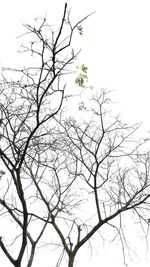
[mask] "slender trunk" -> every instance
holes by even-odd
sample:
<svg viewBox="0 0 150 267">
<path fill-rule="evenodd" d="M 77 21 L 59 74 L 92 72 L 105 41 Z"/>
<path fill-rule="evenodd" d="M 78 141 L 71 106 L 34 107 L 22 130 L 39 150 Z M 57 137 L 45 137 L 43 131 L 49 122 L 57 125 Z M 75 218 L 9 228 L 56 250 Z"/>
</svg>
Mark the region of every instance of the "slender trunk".
<svg viewBox="0 0 150 267">
<path fill-rule="evenodd" d="M 32 265 L 35 253 L 35 245 L 33 245 L 31 251 L 30 257 L 28 262 L 27 267 L 31 267 Z"/>
<path fill-rule="evenodd" d="M 20 263 L 16 262 L 15 265 L 15 267 L 21 267 L 21 263 L 19 262 Z"/>
<path fill-rule="evenodd" d="M 74 265 L 74 260 L 75 256 L 73 255 L 69 255 L 68 267 L 73 267 Z"/>
</svg>

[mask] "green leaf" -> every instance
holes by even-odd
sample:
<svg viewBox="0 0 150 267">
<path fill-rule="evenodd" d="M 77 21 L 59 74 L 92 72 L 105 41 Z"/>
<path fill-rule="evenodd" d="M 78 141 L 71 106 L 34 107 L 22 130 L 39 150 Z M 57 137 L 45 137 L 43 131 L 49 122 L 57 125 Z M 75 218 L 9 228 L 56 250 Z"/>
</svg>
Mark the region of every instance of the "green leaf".
<svg viewBox="0 0 150 267">
<path fill-rule="evenodd" d="M 81 69 L 83 72 L 87 74 L 88 67 L 83 64 L 82 63 Z"/>
<path fill-rule="evenodd" d="M 88 79 L 87 73 L 88 67 L 83 64 L 82 64 L 80 68 L 81 70 L 78 76 L 75 80 L 75 83 L 79 86 L 84 88 L 85 84 L 86 81 L 87 83 Z"/>
<path fill-rule="evenodd" d="M 80 24 L 78 27 L 77 25 L 77 30 L 78 30 L 80 35 L 82 36 L 83 34 L 83 28 Z"/>
</svg>

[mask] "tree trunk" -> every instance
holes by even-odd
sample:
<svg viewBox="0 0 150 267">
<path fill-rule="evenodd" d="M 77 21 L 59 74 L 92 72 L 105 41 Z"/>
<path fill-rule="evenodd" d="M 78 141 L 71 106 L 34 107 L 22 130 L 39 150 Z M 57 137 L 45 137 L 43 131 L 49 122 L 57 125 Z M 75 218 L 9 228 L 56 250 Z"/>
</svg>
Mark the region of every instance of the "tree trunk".
<svg viewBox="0 0 150 267">
<path fill-rule="evenodd" d="M 69 256 L 68 267 L 73 267 L 74 265 L 74 255 L 71 255 Z"/>
</svg>

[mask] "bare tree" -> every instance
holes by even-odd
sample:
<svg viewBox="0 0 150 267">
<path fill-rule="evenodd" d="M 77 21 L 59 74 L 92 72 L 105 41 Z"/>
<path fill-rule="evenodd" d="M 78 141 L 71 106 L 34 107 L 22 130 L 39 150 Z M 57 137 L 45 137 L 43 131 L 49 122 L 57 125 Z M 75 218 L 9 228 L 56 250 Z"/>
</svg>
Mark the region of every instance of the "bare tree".
<svg viewBox="0 0 150 267">
<path fill-rule="evenodd" d="M 57 183 L 51 175 L 44 166 L 44 156 L 51 152 L 52 143 L 46 144 L 52 138 L 50 125 L 53 125 L 52 118 L 61 111 L 66 94 L 65 91 L 66 84 L 62 77 L 70 72 L 71 65 L 79 53 L 75 53 L 71 46 L 74 31 L 88 16 L 73 25 L 70 20 L 70 13 L 67 9 L 67 4 L 65 4 L 64 10 L 60 26 L 55 30 L 48 24 L 46 19 L 36 19 L 35 26 L 25 25 L 26 31 L 23 36 L 30 40 L 26 45 L 22 45 L 20 52 L 27 53 L 32 56 L 33 62 L 29 61 L 31 65 L 20 69 L 3 69 L 0 87 L 0 92 L 1 96 L 0 105 L 1 119 L 0 117 L 1 137 L 0 153 L 1 173 L 0 172 L 2 189 L 1 190 L 0 203 L 1 207 L 0 214 L 2 220 L 11 222 L 11 229 L 9 234 L 5 236 L 1 232 L 0 247 L 8 259 L 14 266 L 19 267 L 25 262 L 26 266 L 30 267 L 33 262 L 36 246 L 43 235 L 48 223 L 52 223 L 53 217 L 57 215 L 59 202 L 55 196 L 58 192 L 53 195 L 50 186 L 45 183 L 44 178 L 45 174 L 53 183 Z M 38 219 L 38 231 L 34 232 L 35 227 Z M 10 252 L 10 238 L 11 244 L 14 248 L 13 252 Z M 44 188 L 50 198 L 43 195 Z M 28 252 L 28 258 L 24 257 Z M 77 30 L 81 31 L 81 27 Z"/>
<path fill-rule="evenodd" d="M 145 214 L 149 209 L 149 190 L 150 182 L 149 173 L 150 169 L 149 162 L 149 153 L 142 152 L 142 143 L 135 142 L 133 135 L 139 125 L 132 126 L 122 123 L 118 116 L 113 117 L 106 107 L 110 102 L 107 92 L 101 90 L 90 100 L 91 108 L 86 108 L 86 115 L 83 121 L 70 117 L 63 112 L 63 103 L 67 96 L 65 78 L 71 69 L 71 65 L 79 54 L 70 49 L 74 31 L 77 27 L 79 32 L 82 36 L 81 23 L 86 17 L 74 25 L 71 24 L 70 17 L 66 3 L 60 26 L 55 32 L 45 19 L 36 21 L 35 26 L 25 25 L 27 32 L 22 36 L 31 37 L 30 45 L 23 45 L 20 52 L 29 53 L 33 58 L 33 64 L 22 69 L 3 69 L 0 91 L 1 96 L 0 105 L 1 116 L 0 121 L 1 136 L 0 155 L 1 170 L 0 174 L 1 188 L 0 203 L 1 207 L 0 214 L 2 221 L 11 223 L 9 237 L 7 233 L 1 234 L 0 247 L 12 265 L 18 267 L 25 266 L 29 267 L 33 265 L 37 244 L 42 240 L 50 246 L 55 245 L 62 249 L 62 254 L 57 263 L 60 267 L 63 255 L 67 255 L 67 267 L 73 267 L 75 258 L 80 248 L 90 241 L 92 237 L 106 225 L 116 230 L 121 242 L 125 260 L 125 250 L 126 240 L 123 230 L 122 215 L 130 209 L 140 222 L 149 222 Z M 77 85 L 84 87 L 84 79 L 87 79 L 87 67 L 83 64 L 81 73 L 76 80 Z M 56 243 L 46 233 L 55 233 Z M 120 225 L 114 223 L 114 218 L 119 218 Z M 80 110 L 85 108 L 83 102 Z"/>
<path fill-rule="evenodd" d="M 53 150 L 53 158 L 50 154 L 51 161 L 46 151 L 43 167 L 50 169 L 52 179 L 47 181 L 53 193 L 50 201 L 39 185 L 35 182 L 38 191 L 49 212 L 50 202 L 53 203 L 54 197 L 57 205 L 57 212 L 53 213 L 50 224 L 54 227 L 61 241 L 63 249 L 68 256 L 68 267 L 73 267 L 76 254 L 83 245 L 90 241 L 93 235 L 100 231 L 106 225 L 116 231 L 116 236 L 120 237 L 125 265 L 126 265 L 126 249 L 128 246 L 123 226 L 122 219 L 123 214 L 128 211 L 132 211 L 135 217 L 141 225 L 144 223 L 148 226 L 150 187 L 150 162 L 149 153 L 142 151 L 143 142 L 136 142 L 132 136 L 139 126 L 139 125 L 130 126 L 120 121 L 119 117 L 115 117 L 108 111 L 107 106 L 111 102 L 108 97 L 108 93 L 102 90 L 100 93 L 92 97 L 92 108 L 87 110 L 85 120 L 79 122 L 75 119 L 70 117 L 66 118 L 62 113 L 55 117 L 56 125 L 51 131 L 53 138 L 53 142 L 51 142 L 51 150 Z M 113 220 L 118 217 L 119 223 Z M 54 203 L 52 209 L 55 207 Z"/>
</svg>

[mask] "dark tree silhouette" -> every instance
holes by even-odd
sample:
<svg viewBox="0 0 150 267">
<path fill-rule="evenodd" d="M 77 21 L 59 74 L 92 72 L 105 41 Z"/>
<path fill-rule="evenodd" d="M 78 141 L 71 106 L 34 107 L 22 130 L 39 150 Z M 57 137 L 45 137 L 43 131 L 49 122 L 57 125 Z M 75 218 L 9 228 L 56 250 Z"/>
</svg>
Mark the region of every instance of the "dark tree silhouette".
<svg viewBox="0 0 150 267">
<path fill-rule="evenodd" d="M 74 31 L 88 16 L 79 21 L 74 25 L 71 24 L 70 17 L 70 13 L 67 9 L 67 4 L 65 4 L 64 10 L 60 26 L 54 31 L 48 23 L 46 19 L 37 19 L 35 26 L 25 25 L 26 31 L 23 36 L 29 37 L 31 41 L 26 45 L 22 45 L 20 52 L 27 53 L 33 58 L 33 64 L 30 59 L 30 66 L 25 67 L 21 70 L 9 68 L 3 70 L 0 88 L 1 99 L 0 104 L 1 117 L 0 121 L 1 133 L 0 160 L 3 166 L 1 172 L 1 178 L 3 183 L 0 201 L 1 207 L 1 217 L 7 217 L 11 222 L 13 230 L 17 227 L 17 231 L 12 238 L 15 245 L 16 242 L 17 254 L 12 255 L 9 250 L 8 246 L 5 244 L 3 234 L 0 240 L 0 244 L 1 248 L 11 263 L 16 267 L 20 267 L 25 253 L 28 247 L 29 257 L 26 266 L 31 266 L 32 264 L 37 244 L 41 238 L 49 221 L 51 221 L 58 208 L 58 202 L 53 203 L 53 195 L 43 203 L 46 204 L 46 211 L 38 206 L 39 202 L 43 201 L 42 192 L 42 187 L 46 185 L 41 181 L 44 171 L 41 167 L 44 159 L 45 152 L 45 145 L 49 136 L 51 139 L 50 128 L 53 117 L 61 110 L 63 102 L 66 97 L 65 90 L 66 82 L 63 82 L 63 76 L 70 72 L 70 66 L 74 61 L 78 54 L 71 47 L 72 40 Z M 43 218 L 39 223 L 39 227 L 35 237 L 32 233 L 32 230 L 36 224 L 35 219 Z M 41 164 L 39 161 L 40 156 Z"/>
<path fill-rule="evenodd" d="M 71 24 L 70 16 L 66 3 L 59 28 L 55 32 L 45 19 L 37 20 L 36 26 L 25 25 L 27 31 L 24 36 L 31 36 L 31 44 L 22 46 L 21 51 L 33 56 L 33 65 L 22 69 L 3 69 L 0 91 L 1 96 L 0 105 L 1 116 L 0 123 L 1 134 L 0 147 L 1 180 L 0 211 L 1 220 L 11 223 L 11 237 L 2 231 L 0 241 L 0 247 L 12 265 L 18 267 L 25 266 L 29 267 L 33 265 L 36 249 L 41 240 L 49 239 L 47 246 L 57 245 L 62 251 L 62 255 L 67 255 L 68 267 L 73 267 L 75 258 L 80 248 L 84 245 L 105 225 L 112 227 L 116 230 L 124 249 L 126 240 L 123 234 L 123 224 L 114 224 L 114 219 L 119 218 L 121 223 L 122 214 L 130 210 L 142 222 L 149 223 L 143 211 L 149 211 L 150 184 L 149 171 L 149 153 L 142 152 L 142 143 L 135 142 L 133 135 L 139 125 L 129 126 L 121 121 L 119 117 L 112 116 L 107 107 L 110 103 L 107 92 L 103 90 L 92 96 L 89 106 L 86 110 L 85 120 L 77 119 L 71 117 L 63 111 L 63 103 L 67 97 L 65 80 L 77 55 L 71 48 L 72 38 L 76 28 L 81 36 L 83 32 L 81 24 L 88 16 L 74 25 Z M 89 90 L 83 86 L 87 77 L 87 67 L 83 64 L 81 73 L 74 82 L 84 90 Z M 61 258 L 57 261 L 57 266 L 61 266 Z M 79 109 L 85 109 L 84 102 Z M 14 249 L 10 251 L 10 238 L 11 244 Z M 24 256 L 28 250 L 28 257 Z"/>
<path fill-rule="evenodd" d="M 62 114 L 54 117 L 58 125 L 53 132 L 55 143 L 55 156 L 49 167 L 53 170 L 56 183 L 54 192 L 59 192 L 57 203 L 60 202 L 60 207 L 52 223 L 62 242 L 63 248 L 67 253 L 69 258 L 68 267 L 73 266 L 75 257 L 80 248 L 89 241 L 93 235 L 99 231 L 106 225 L 116 231 L 116 235 L 120 238 L 123 250 L 124 263 L 126 264 L 126 252 L 127 242 L 122 221 L 123 214 L 128 211 L 131 211 L 135 217 L 140 223 L 144 222 L 148 227 L 148 221 L 150 189 L 150 180 L 149 173 L 150 171 L 149 152 L 142 152 L 143 148 L 144 142 L 136 142 L 133 136 L 139 125 L 130 126 L 124 123 L 117 117 L 112 116 L 107 107 L 111 102 L 106 91 L 102 90 L 90 99 L 91 108 L 86 110 L 85 120 L 77 120 L 70 117 L 66 120 L 66 116 Z M 118 218 L 119 224 L 113 221 Z"/>
</svg>

